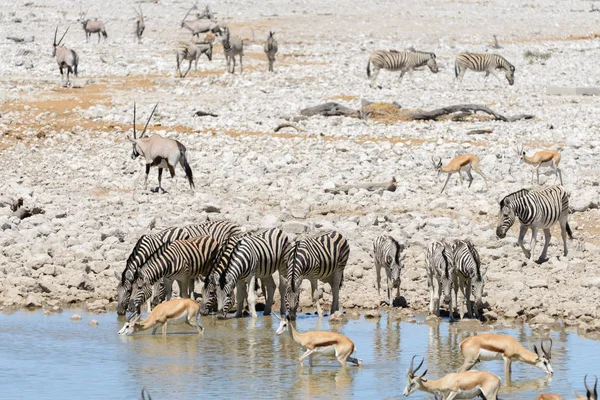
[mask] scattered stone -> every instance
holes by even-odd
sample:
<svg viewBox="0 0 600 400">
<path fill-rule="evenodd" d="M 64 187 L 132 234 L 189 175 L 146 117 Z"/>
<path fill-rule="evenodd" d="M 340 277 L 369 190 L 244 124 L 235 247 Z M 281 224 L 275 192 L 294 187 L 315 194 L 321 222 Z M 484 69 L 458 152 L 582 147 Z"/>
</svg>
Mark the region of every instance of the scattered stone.
<svg viewBox="0 0 600 400">
<path fill-rule="evenodd" d="M 88 325 L 93 326 L 97 326 L 99 325 L 98 321 L 93 319 L 94 320 L 89 321 Z"/>
<path fill-rule="evenodd" d="M 370 310 L 365 312 L 364 315 L 366 319 L 374 319 L 381 318 L 381 312 L 377 309 L 373 309 L 375 310 Z"/>
<path fill-rule="evenodd" d="M 330 315 L 329 320 L 330 323 L 335 322 L 343 322 L 347 321 L 347 319 L 345 315 L 339 311 L 336 311 L 336 312 Z"/>
<path fill-rule="evenodd" d="M 71 319 L 75 321 L 83 319 L 82 318 L 81 316 L 77 314 L 73 314 L 71 317 Z"/>
</svg>

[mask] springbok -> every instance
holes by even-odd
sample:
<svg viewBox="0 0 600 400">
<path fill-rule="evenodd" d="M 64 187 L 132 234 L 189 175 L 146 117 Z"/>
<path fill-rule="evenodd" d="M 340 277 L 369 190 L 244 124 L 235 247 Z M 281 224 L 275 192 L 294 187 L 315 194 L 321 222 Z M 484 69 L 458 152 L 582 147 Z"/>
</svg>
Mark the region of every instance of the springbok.
<svg viewBox="0 0 600 400">
<path fill-rule="evenodd" d="M 205 33 L 210 32 L 216 34 L 221 34 L 221 28 L 219 24 L 215 21 L 210 19 L 200 19 L 189 21 L 185 20 L 189 14 L 192 10 L 197 8 L 195 4 L 187 13 L 184 17 L 181 22 L 181 28 L 189 29 L 193 36 L 197 36 L 198 38 L 200 33 Z"/>
<path fill-rule="evenodd" d="M 565 400 L 563 397 L 557 394 L 541 394 L 537 396 L 535 400 Z"/>
<path fill-rule="evenodd" d="M 534 153 L 531 157 L 527 156 L 523 146 L 520 146 L 515 149 L 520 163 L 525 163 L 532 166 L 531 184 L 533 184 L 534 173 L 537 173 L 537 184 L 540 185 L 539 174 L 539 167 L 551 167 L 554 171 L 555 177 L 555 181 L 560 178 L 561 186 L 563 183 L 561 170 L 558 166 L 561 159 L 561 155 L 558 151 L 552 150 L 542 150 Z"/>
<path fill-rule="evenodd" d="M 433 166 L 438 175 L 443 172 L 448 174 L 446 181 L 440 193 L 442 194 L 450 178 L 453 173 L 458 173 L 461 185 L 463 184 L 462 171 L 466 172 L 469 179 L 469 189 L 474 178 L 471 173 L 471 169 L 483 177 L 486 185 L 486 191 L 488 187 L 487 177 L 484 175 L 479 166 L 480 159 L 477 156 L 470 154 L 465 155 L 461 155 L 454 158 L 446 165 L 442 167 L 442 160 L 439 156 L 437 161 L 432 157 Z"/>
<path fill-rule="evenodd" d="M 199 303 L 194 300 L 187 298 L 179 298 L 170 300 L 157 305 L 147 318 L 139 323 L 140 315 L 136 315 L 131 320 L 127 321 L 118 333 L 120 335 L 132 335 L 143 330 L 153 329 L 152 334 L 154 335 L 157 329 L 162 325 L 162 336 L 166 336 L 167 330 L 167 324 L 168 320 L 181 320 L 197 330 L 198 334 L 202 334 L 204 329 L 199 323 Z"/>
<path fill-rule="evenodd" d="M 573 392 L 577 398 L 577 400 L 599 400 L 598 395 L 597 386 L 598 382 L 598 378 L 596 377 L 595 376 L 595 381 L 593 389 L 593 391 L 588 387 L 587 382 L 587 375 L 585 375 L 584 380 L 584 385 L 586 389 L 586 394 L 587 395 L 583 396 L 574 391 Z"/>
<path fill-rule="evenodd" d="M 136 22 L 136 28 L 135 30 L 138 43 L 141 43 L 141 38 L 143 33 L 145 29 L 145 24 L 143 12 L 141 8 L 141 6 L 139 6 L 139 12 L 134 7 L 134 11 L 135 11 L 137 15 Z"/>
<path fill-rule="evenodd" d="M 87 11 L 85 12 L 80 12 L 80 18 L 79 20 L 82 24 L 82 26 L 86 34 L 86 42 L 90 43 L 89 41 L 91 34 L 96 33 L 98 34 L 98 43 L 100 43 L 101 35 L 104 36 L 105 41 L 107 38 L 107 34 L 105 28 L 104 23 L 96 18 L 92 19 L 86 19 Z"/>
<path fill-rule="evenodd" d="M 69 76 L 72 72 L 76 77 L 78 74 L 78 68 L 79 58 L 76 52 L 65 47 L 62 42 L 69 29 L 68 26 L 58 43 L 56 41 L 58 26 L 56 27 L 55 34 L 53 44 L 53 51 L 52 56 L 56 58 L 61 76 L 61 84 L 64 80 L 63 68 L 67 68 L 67 79 L 66 86 L 69 86 L 70 82 Z"/>
<path fill-rule="evenodd" d="M 413 370 L 413 363 L 416 356 L 413 356 L 407 374 L 407 384 L 404 391 L 404 396 L 408 396 L 418 390 L 424 391 L 430 393 L 448 393 L 447 400 L 451 400 L 455 398 L 469 398 L 482 397 L 487 400 L 496 400 L 498 392 L 500 388 L 501 381 L 499 377 L 489 372 L 475 371 L 452 373 L 448 374 L 441 379 L 433 380 L 424 379 L 427 369 L 421 375 L 416 375 L 424 360 Z"/>
<path fill-rule="evenodd" d="M 133 145 L 132 159 L 136 159 L 140 155 L 144 157 L 146 162 L 144 189 L 146 189 L 149 172 L 152 166 L 158 166 L 158 180 L 159 186 L 153 191 L 165 193 L 161 185 L 162 173 L 163 168 L 168 168 L 172 178 L 175 176 L 175 166 L 179 163 L 184 170 L 190 186 L 191 190 L 194 191 L 193 175 L 186 156 L 187 152 L 185 146 L 178 141 L 173 139 L 165 138 L 157 134 L 149 138 L 144 136 L 149 123 L 158 105 L 156 104 L 139 138 L 136 137 L 136 105 L 134 102 L 133 139 L 127 134 L 127 138 Z"/>
<path fill-rule="evenodd" d="M 534 366 L 549 375 L 553 375 L 553 370 L 550 362 L 551 358 L 552 340 L 550 338 L 550 346 L 547 351 L 544 347 L 543 340 L 541 343 L 541 353 L 536 346 L 533 346 L 535 353 L 528 350 L 520 344 L 517 340 L 510 336 L 497 334 L 481 334 L 469 337 L 460 343 L 460 348 L 465 362 L 458 372 L 468 371 L 481 361 L 503 359 L 505 366 L 505 374 L 509 379 L 511 371 L 511 363 L 514 361 L 520 361 Z"/>
<path fill-rule="evenodd" d="M 313 354 L 317 353 L 330 356 L 334 355 L 342 367 L 346 367 L 346 363 L 350 362 L 357 366 L 362 366 L 362 360 L 352 357 L 355 350 L 354 343 L 347 337 L 337 332 L 319 331 L 310 331 L 301 334 L 295 329 L 288 315 L 282 318 L 272 313 L 281 322 L 275 334 L 279 335 L 287 330 L 294 341 L 308 350 L 299 358 L 300 366 L 306 357 L 309 357 L 309 366 L 313 367 Z"/>
</svg>

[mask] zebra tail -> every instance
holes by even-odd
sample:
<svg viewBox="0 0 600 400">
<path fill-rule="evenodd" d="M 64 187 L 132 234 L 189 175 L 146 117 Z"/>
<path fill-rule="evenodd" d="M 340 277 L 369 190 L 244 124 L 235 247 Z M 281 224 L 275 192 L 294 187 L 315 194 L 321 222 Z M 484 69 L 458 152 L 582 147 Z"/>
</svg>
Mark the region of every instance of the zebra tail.
<svg viewBox="0 0 600 400">
<path fill-rule="evenodd" d="M 458 63 L 457 59 L 455 62 L 455 77 L 458 78 L 459 70 Z"/>
<path fill-rule="evenodd" d="M 180 143 L 178 143 L 180 154 L 182 167 L 183 167 L 187 178 L 189 183 L 192 190 L 195 190 L 195 185 L 193 179 L 193 175 L 192 170 L 187 160 L 186 155 L 186 148 Z"/>
<path fill-rule="evenodd" d="M 572 231 L 568 222 L 566 224 L 566 229 L 569 239 L 573 240 L 573 236 Z"/>
<path fill-rule="evenodd" d="M 367 76 L 369 79 L 371 75 L 370 68 L 371 59 L 369 58 L 367 66 Z"/>
</svg>

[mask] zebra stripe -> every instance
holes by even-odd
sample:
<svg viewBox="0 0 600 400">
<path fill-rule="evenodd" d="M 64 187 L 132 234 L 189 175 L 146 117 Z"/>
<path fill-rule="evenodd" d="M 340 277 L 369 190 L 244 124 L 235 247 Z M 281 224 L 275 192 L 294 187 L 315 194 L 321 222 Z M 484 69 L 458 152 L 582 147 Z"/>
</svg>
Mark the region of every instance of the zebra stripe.
<svg viewBox="0 0 600 400">
<path fill-rule="evenodd" d="M 398 80 L 401 80 L 406 72 L 422 66 L 427 65 L 432 73 L 437 73 L 438 69 L 436 61 L 436 55 L 430 52 L 410 51 L 401 51 L 391 50 L 389 51 L 379 50 L 371 53 L 367 66 L 367 75 L 371 80 L 371 87 L 375 87 L 375 81 L 380 70 L 383 69 L 390 71 L 402 71 Z M 373 74 L 371 75 L 370 67 L 372 63 L 373 67 Z"/>
<path fill-rule="evenodd" d="M 453 254 L 451 246 L 442 241 L 436 241 L 429 246 L 426 252 L 426 269 L 430 294 L 430 305 L 429 310 L 431 314 L 440 315 L 440 298 L 443 294 L 444 303 L 448 304 L 448 308 L 451 320 L 453 320 L 452 296 L 451 295 L 454 282 L 456 278 L 456 273 Z"/>
<path fill-rule="evenodd" d="M 556 222 L 560 223 L 564 249 L 564 257 L 568 255 L 567 244 L 567 234 L 572 240 L 572 232 L 568 223 L 569 203 L 569 193 L 561 186 L 551 186 L 545 189 L 537 191 L 521 191 L 512 193 L 501 200 L 501 207 L 496 232 L 497 237 L 501 239 L 505 237 L 507 232 L 518 217 L 520 224 L 520 229 L 518 242 L 527 258 L 533 259 L 538 229 L 544 229 L 545 243 L 539 260 L 545 260 L 551 236 L 550 229 Z M 528 229 L 532 229 L 531 247 L 530 251 L 526 250 L 523 244 L 524 237 Z"/>
<path fill-rule="evenodd" d="M 466 70 L 469 69 L 478 72 L 485 72 L 486 80 L 489 74 L 493 74 L 498 80 L 502 79 L 497 75 L 496 70 L 500 69 L 505 71 L 505 76 L 511 86 L 514 84 L 514 77 L 515 67 L 500 55 L 488 53 L 461 53 L 456 57 L 455 66 L 455 75 L 461 83 Z"/>
<path fill-rule="evenodd" d="M 239 239 L 232 250 L 226 267 L 220 274 L 217 290 L 218 311 L 225 318 L 229 309 L 232 305 L 234 289 L 237 285 L 237 317 L 241 317 L 244 300 L 244 292 L 248 291 L 248 305 L 252 317 L 256 317 L 255 305 L 256 301 L 255 279 L 260 279 L 267 289 L 264 315 L 270 315 L 275 285 L 272 275 L 277 271 L 280 276 L 285 276 L 285 256 L 288 249 L 288 238 L 282 230 L 275 228 L 256 234 L 245 236 Z M 283 288 L 280 284 L 280 294 Z"/>
<path fill-rule="evenodd" d="M 165 244 L 155 252 L 140 270 L 138 279 L 136 281 L 138 291 L 134 303 L 135 312 L 139 314 L 141 306 L 151 295 L 151 286 L 162 278 L 178 281 L 182 298 L 188 297 L 187 287 L 191 279 L 207 275 L 219 249 L 217 241 L 210 236 L 202 236 L 202 237 L 176 241 L 169 244 Z M 165 285 L 168 293 L 171 289 L 170 285 Z"/>
<path fill-rule="evenodd" d="M 482 300 L 484 285 L 484 279 L 486 271 L 481 271 L 481 263 L 479 254 L 474 245 L 469 239 L 464 240 L 457 240 L 453 243 L 452 248 L 457 275 L 457 284 L 454 288 L 455 298 L 455 305 L 458 306 L 457 299 L 458 290 L 460 289 L 466 301 L 468 312 L 470 317 L 474 316 L 470 298 L 472 288 L 476 307 L 476 315 L 479 316 L 483 304 Z"/>
<path fill-rule="evenodd" d="M 271 72 L 273 71 L 273 65 L 275 61 L 275 55 L 278 50 L 278 45 L 277 41 L 274 37 L 274 32 L 270 31 L 266 42 L 263 47 L 264 51 L 267 56 L 269 64 L 268 71 Z"/>
<path fill-rule="evenodd" d="M 331 308 L 331 314 L 339 309 L 339 291 L 343 283 L 343 274 L 350 252 L 350 248 L 346 240 L 340 233 L 333 231 L 316 237 L 299 240 L 293 245 L 287 260 L 287 285 L 285 293 L 285 304 L 291 319 L 295 319 L 297 310 L 299 304 L 300 288 L 303 279 L 308 279 L 311 284 L 312 300 L 316 304 L 318 315 L 322 316 L 318 293 L 315 298 L 315 292 L 317 288 L 317 280 L 330 284 L 332 289 L 333 301 Z"/>
<path fill-rule="evenodd" d="M 392 287 L 397 289 L 397 293 L 396 298 L 400 297 L 400 284 L 401 282 L 400 275 L 402 268 L 402 253 L 404 250 L 404 246 L 398 243 L 393 237 L 386 235 L 376 237 L 373 241 L 373 255 L 376 269 L 377 289 L 380 294 L 381 268 L 384 268 L 387 279 L 387 300 L 389 305 L 392 305 L 390 282 Z"/>
<path fill-rule="evenodd" d="M 239 56 L 240 62 L 240 68 L 242 74 L 243 72 L 243 66 L 242 62 L 243 52 L 243 40 L 238 36 L 231 37 L 230 33 L 229 28 L 225 27 L 223 29 L 223 38 L 222 42 L 224 53 L 226 59 L 228 72 L 235 73 L 235 56 Z M 233 60 L 233 67 L 230 69 L 230 65 Z"/>
</svg>

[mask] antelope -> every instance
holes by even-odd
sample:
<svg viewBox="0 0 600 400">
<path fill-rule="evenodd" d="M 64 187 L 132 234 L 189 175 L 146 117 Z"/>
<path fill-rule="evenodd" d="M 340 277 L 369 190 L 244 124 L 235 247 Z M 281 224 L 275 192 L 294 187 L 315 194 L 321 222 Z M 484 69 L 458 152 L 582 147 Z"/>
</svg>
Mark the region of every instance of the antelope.
<svg viewBox="0 0 600 400">
<path fill-rule="evenodd" d="M 269 64 L 268 71 L 273 73 L 273 65 L 275 61 L 275 55 L 278 50 L 278 45 L 276 40 L 274 37 L 275 32 L 270 31 L 267 39 L 263 47 L 264 51 L 267 56 Z"/>
<path fill-rule="evenodd" d="M 407 384 L 404 391 L 404 396 L 408 396 L 418 390 L 436 394 L 441 393 L 444 395 L 448 392 L 447 400 L 451 400 L 455 398 L 469 398 L 482 397 L 487 400 L 496 400 L 498 392 L 500 388 L 501 381 L 499 377 L 489 372 L 475 371 L 452 373 L 448 374 L 441 379 L 433 380 L 424 379 L 427 369 L 421 375 L 415 375 L 424 362 L 424 358 L 417 367 L 413 370 L 413 363 L 416 356 L 413 356 L 407 374 Z"/>
<path fill-rule="evenodd" d="M 177 67 L 177 71 L 180 78 L 185 78 L 191 69 L 192 62 L 194 62 L 195 72 L 197 75 L 197 64 L 199 59 L 202 54 L 206 54 L 207 58 L 212 62 L 212 52 L 213 46 L 211 42 L 190 42 L 180 41 L 176 51 Z M 189 65 L 187 71 L 182 76 L 180 65 L 183 60 L 189 60 Z"/>
<path fill-rule="evenodd" d="M 536 397 L 536 400 L 565 400 L 564 398 L 557 394 L 541 394 Z"/>
<path fill-rule="evenodd" d="M 210 19 L 204 20 L 199 19 L 191 21 L 184 21 L 193 9 L 197 9 L 195 4 L 187 13 L 184 17 L 181 22 L 181 28 L 185 28 L 191 31 L 192 35 L 199 37 L 199 34 L 209 32 L 216 34 L 221 34 L 221 28 L 219 24 L 215 21 Z"/>
<path fill-rule="evenodd" d="M 599 400 L 598 395 L 597 389 L 598 379 L 599 378 L 595 377 L 595 381 L 593 389 L 593 391 L 588 387 L 587 382 L 587 375 L 585 375 L 584 379 L 584 383 L 586 390 L 586 396 L 583 396 L 579 394 L 575 391 L 573 391 L 578 400 Z"/>
<path fill-rule="evenodd" d="M 215 18 L 215 13 L 210 10 L 209 5 L 206 5 L 205 9 L 200 13 L 197 13 L 197 19 L 205 19 L 214 20 Z"/>
<path fill-rule="evenodd" d="M 313 367 L 313 354 L 318 353 L 335 357 L 344 369 L 348 361 L 357 366 L 362 366 L 362 360 L 351 356 L 355 350 L 354 343 L 347 337 L 337 332 L 319 331 L 311 331 L 300 334 L 292 325 L 289 315 L 282 318 L 273 313 L 280 322 L 278 329 L 275 331 L 278 336 L 287 330 L 294 341 L 308 350 L 299 358 L 300 366 L 307 356 L 309 359 L 309 366 Z"/>
<path fill-rule="evenodd" d="M 550 167 L 554 170 L 555 178 L 554 185 L 559 177 L 561 185 L 563 184 L 562 177 L 562 172 L 558 166 L 561 159 L 561 155 L 558 151 L 550 150 L 542 150 L 535 153 L 531 157 L 527 156 L 523 146 L 515 148 L 520 163 L 525 163 L 532 166 L 531 184 L 533 184 L 534 173 L 537 173 L 537 184 L 540 185 L 539 176 L 539 167 Z"/>
<path fill-rule="evenodd" d="M 195 187 L 193 180 L 193 174 L 186 157 L 187 153 L 185 146 L 178 141 L 173 139 L 165 138 L 157 134 L 149 138 L 144 136 L 149 123 L 158 105 L 156 104 L 139 138 L 136 137 L 136 105 L 134 102 L 133 139 L 127 134 L 127 139 L 133 144 L 132 159 L 136 159 L 140 155 L 144 157 L 146 162 L 145 173 L 144 189 L 146 189 L 149 172 L 152 166 L 158 166 L 158 181 L 159 185 L 153 192 L 165 192 L 161 185 L 162 173 L 163 168 L 168 168 L 172 178 L 175 176 L 175 166 L 179 163 L 184 170 L 191 189 L 193 192 Z"/>
<path fill-rule="evenodd" d="M 505 376 L 510 377 L 512 361 L 518 361 L 533 365 L 549 375 L 553 375 L 553 370 L 550 362 L 551 358 L 552 340 L 550 338 L 550 346 L 547 352 L 544 346 L 543 341 L 541 341 L 541 354 L 535 345 L 533 346 L 535 353 L 528 350 L 520 344 L 517 340 L 510 336 L 497 334 L 482 334 L 471 336 L 460 343 L 461 352 L 464 358 L 464 363 L 458 372 L 468 371 L 481 361 L 500 359 L 504 359 L 505 369 Z"/>
<path fill-rule="evenodd" d="M 101 35 L 104 36 L 105 41 L 107 38 L 107 34 L 105 28 L 104 23 L 96 18 L 92 19 L 86 19 L 87 11 L 85 12 L 80 12 L 80 21 L 86 34 L 86 42 L 89 43 L 89 39 L 92 33 L 98 33 L 98 43 L 100 43 Z"/>
<path fill-rule="evenodd" d="M 69 29 L 68 26 L 65 32 L 62 36 L 58 43 L 56 41 L 58 26 L 56 27 L 55 34 L 53 44 L 53 51 L 52 56 L 56 58 L 61 76 L 61 84 L 64 80 L 63 68 L 67 68 L 67 79 L 66 86 L 69 86 L 70 82 L 69 76 L 72 72 L 75 76 L 79 75 L 77 70 L 78 66 L 79 58 L 76 52 L 65 47 L 62 42 Z"/>
<path fill-rule="evenodd" d="M 134 11 L 135 11 L 137 15 L 136 24 L 136 30 L 135 30 L 138 43 L 141 43 L 141 38 L 143 33 L 145 29 L 145 24 L 143 12 L 141 8 L 141 6 L 139 6 L 139 13 L 134 7 Z"/>
<path fill-rule="evenodd" d="M 147 318 L 139 323 L 140 315 L 135 313 L 133 318 L 127 321 L 118 333 L 120 335 L 132 335 L 135 333 L 153 328 L 152 334 L 154 335 L 157 329 L 162 325 L 162 337 L 166 336 L 168 320 L 182 320 L 187 324 L 197 330 L 198 334 L 202 334 L 204 329 L 199 323 L 199 303 L 194 300 L 187 298 L 179 298 L 170 300 L 157 305 Z"/>
<path fill-rule="evenodd" d="M 469 179 L 469 189 L 474 179 L 470 171 L 473 170 L 483 177 L 486 185 L 486 191 L 488 187 L 487 177 L 484 175 L 479 166 L 480 159 L 476 156 L 471 154 L 467 154 L 458 156 L 452 159 L 446 166 L 442 166 L 442 161 L 439 156 L 437 161 L 432 156 L 432 161 L 434 166 L 434 170 L 437 171 L 438 175 L 443 172 L 448 174 L 446 181 L 440 193 L 442 194 L 450 178 L 453 173 L 458 173 L 462 186 L 463 182 L 461 171 L 465 171 Z"/>
</svg>

